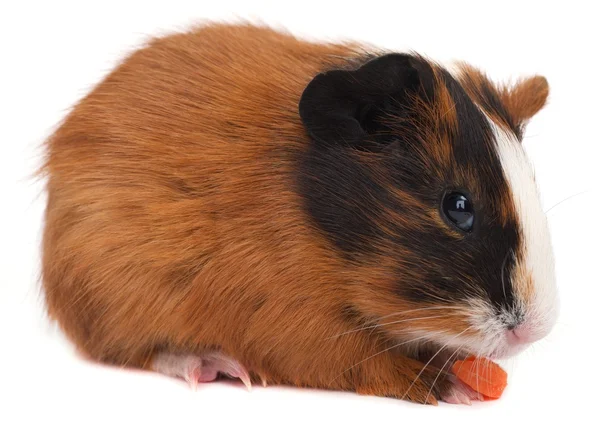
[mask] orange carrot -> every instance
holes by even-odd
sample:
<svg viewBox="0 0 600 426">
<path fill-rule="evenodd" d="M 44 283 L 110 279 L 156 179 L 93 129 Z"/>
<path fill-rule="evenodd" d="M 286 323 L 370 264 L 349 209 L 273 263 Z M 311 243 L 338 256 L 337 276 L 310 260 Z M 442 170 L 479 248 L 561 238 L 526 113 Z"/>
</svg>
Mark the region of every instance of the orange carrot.
<svg viewBox="0 0 600 426">
<path fill-rule="evenodd" d="M 507 385 L 507 373 L 497 364 L 488 359 L 471 356 L 463 360 L 456 361 L 452 367 L 452 372 L 456 375 L 458 379 L 484 396 L 484 399 L 498 399 L 502 394 Z"/>
</svg>

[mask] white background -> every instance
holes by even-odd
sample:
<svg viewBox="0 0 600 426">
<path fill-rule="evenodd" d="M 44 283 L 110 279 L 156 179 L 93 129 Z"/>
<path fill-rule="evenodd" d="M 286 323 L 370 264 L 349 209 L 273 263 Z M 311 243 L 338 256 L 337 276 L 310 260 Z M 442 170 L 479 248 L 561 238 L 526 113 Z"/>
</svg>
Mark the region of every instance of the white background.
<svg viewBox="0 0 600 426">
<path fill-rule="evenodd" d="M 286 2 L 168 1 L 158 5 L 146 2 L 69 2 L 57 1 L 2 2 L 0 12 L 0 424 L 124 424 L 322 424 L 506 424 L 512 422 L 566 420 L 597 413 L 598 367 L 599 236 L 598 219 L 600 84 L 597 55 L 600 36 L 593 2 L 492 2 L 440 2 L 402 1 Z M 226 383 L 203 384 L 195 394 L 182 382 L 147 373 L 142 374 L 89 364 L 76 356 L 72 348 L 45 319 L 38 295 L 39 241 L 44 200 L 41 184 L 28 178 L 40 159 L 38 147 L 73 103 L 93 86 L 121 56 L 152 34 L 179 29 L 203 19 L 261 19 L 313 38 L 353 38 L 388 48 L 417 50 L 439 60 L 462 59 L 482 68 L 500 81 L 539 72 L 547 77 L 551 87 L 550 104 L 531 122 L 524 144 L 535 166 L 546 209 L 573 195 L 548 213 L 557 257 L 557 275 L 561 299 L 561 318 L 551 335 L 524 354 L 506 364 L 511 384 L 501 400 L 468 406 L 423 407 L 399 401 L 343 393 L 277 388 L 256 388 L 249 393 L 239 386 Z"/>
</svg>

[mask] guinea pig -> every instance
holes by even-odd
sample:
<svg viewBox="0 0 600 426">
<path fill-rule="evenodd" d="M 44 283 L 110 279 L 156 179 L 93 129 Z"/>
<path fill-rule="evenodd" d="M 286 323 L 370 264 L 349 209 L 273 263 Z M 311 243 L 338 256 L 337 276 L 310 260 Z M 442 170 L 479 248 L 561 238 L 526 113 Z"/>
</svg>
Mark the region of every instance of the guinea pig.
<svg viewBox="0 0 600 426">
<path fill-rule="evenodd" d="M 482 396 L 458 382 L 449 368 L 453 361 L 473 355 L 498 360 L 515 355 L 553 330 L 558 309 L 551 240 L 533 171 L 521 143 L 526 124 L 547 102 L 549 87 L 544 76 L 530 76 L 510 85 L 492 82 L 482 71 L 461 62 L 446 67 L 420 54 L 382 50 L 356 42 L 314 42 L 272 28 L 247 24 L 208 23 L 185 32 L 155 37 L 126 57 L 74 107 L 44 144 L 45 157 L 39 174 L 46 179 L 47 200 L 42 247 L 42 288 L 47 311 L 82 355 L 95 362 L 152 371 L 188 381 L 192 386 L 224 377 L 242 380 L 248 386 L 256 383 L 348 391 L 436 405 L 439 401 L 465 404 Z"/>
</svg>

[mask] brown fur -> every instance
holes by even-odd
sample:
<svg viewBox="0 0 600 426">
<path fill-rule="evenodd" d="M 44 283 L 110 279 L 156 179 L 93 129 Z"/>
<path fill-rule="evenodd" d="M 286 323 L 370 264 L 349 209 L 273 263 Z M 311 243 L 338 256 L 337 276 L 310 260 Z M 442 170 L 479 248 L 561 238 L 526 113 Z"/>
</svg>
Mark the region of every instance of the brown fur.
<svg viewBox="0 0 600 426">
<path fill-rule="evenodd" d="M 535 76 L 519 81 L 514 87 L 509 86 L 502 88 L 501 97 L 502 101 L 506 104 L 507 108 L 514 120 L 521 123 L 525 123 L 541 110 L 546 104 L 549 94 L 549 87 L 547 79 L 542 76 Z"/>
<path fill-rule="evenodd" d="M 515 84 L 496 85 L 482 72 L 469 65 L 464 63 L 460 65 L 461 73 L 461 82 L 475 102 L 481 105 L 491 118 L 499 125 L 507 127 L 511 130 L 522 127 L 545 106 L 549 95 L 549 86 L 546 78 L 538 75 L 522 79 Z M 502 111 L 491 107 L 489 101 L 490 95 L 496 98 L 502 106 Z"/>
<path fill-rule="evenodd" d="M 393 262 L 348 266 L 306 219 L 291 183 L 295 156 L 308 146 L 296 108 L 303 89 L 315 74 L 362 54 L 356 45 L 316 45 L 260 27 L 214 25 L 189 33 L 153 40 L 149 46 L 133 54 L 76 106 L 56 133 L 47 141 L 48 157 L 43 171 L 48 177 L 48 201 L 43 251 L 43 282 L 49 312 L 83 353 L 95 360 L 146 369 L 156 351 L 199 353 L 208 349 L 217 349 L 240 361 L 255 377 L 263 377 L 270 383 L 350 390 L 373 395 L 404 397 L 411 400 L 434 403 L 449 385 L 443 373 L 430 393 L 439 370 L 427 367 L 417 379 L 425 364 L 396 351 L 381 352 L 394 344 L 370 329 L 349 332 L 368 324 L 359 316 L 351 328 L 353 314 L 349 301 L 374 318 L 393 312 L 421 307 L 391 299 Z M 431 117 L 451 132 L 455 121 L 450 97 L 442 94 Z M 421 319 L 421 329 L 461 331 L 461 320 Z M 445 163 L 450 154 L 448 144 L 441 141 L 425 154 L 429 161 Z M 529 116 L 539 103 L 521 104 L 504 93 L 516 118 Z M 390 319 L 407 319 L 429 316 L 417 312 Z M 529 82 L 518 90 L 535 90 Z M 437 212 L 424 212 L 439 222 Z M 389 325 L 395 332 L 402 333 L 402 327 Z"/>
</svg>

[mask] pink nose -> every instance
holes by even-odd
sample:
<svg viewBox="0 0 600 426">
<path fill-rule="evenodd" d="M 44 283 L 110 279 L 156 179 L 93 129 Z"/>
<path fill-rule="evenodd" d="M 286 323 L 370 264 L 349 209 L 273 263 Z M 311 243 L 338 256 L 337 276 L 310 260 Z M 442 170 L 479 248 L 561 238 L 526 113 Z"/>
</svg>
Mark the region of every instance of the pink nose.
<svg viewBox="0 0 600 426">
<path fill-rule="evenodd" d="M 520 345 L 530 343 L 536 340 L 535 336 L 530 327 L 524 324 L 521 324 L 513 329 L 506 331 L 507 340 L 510 345 Z"/>
</svg>

